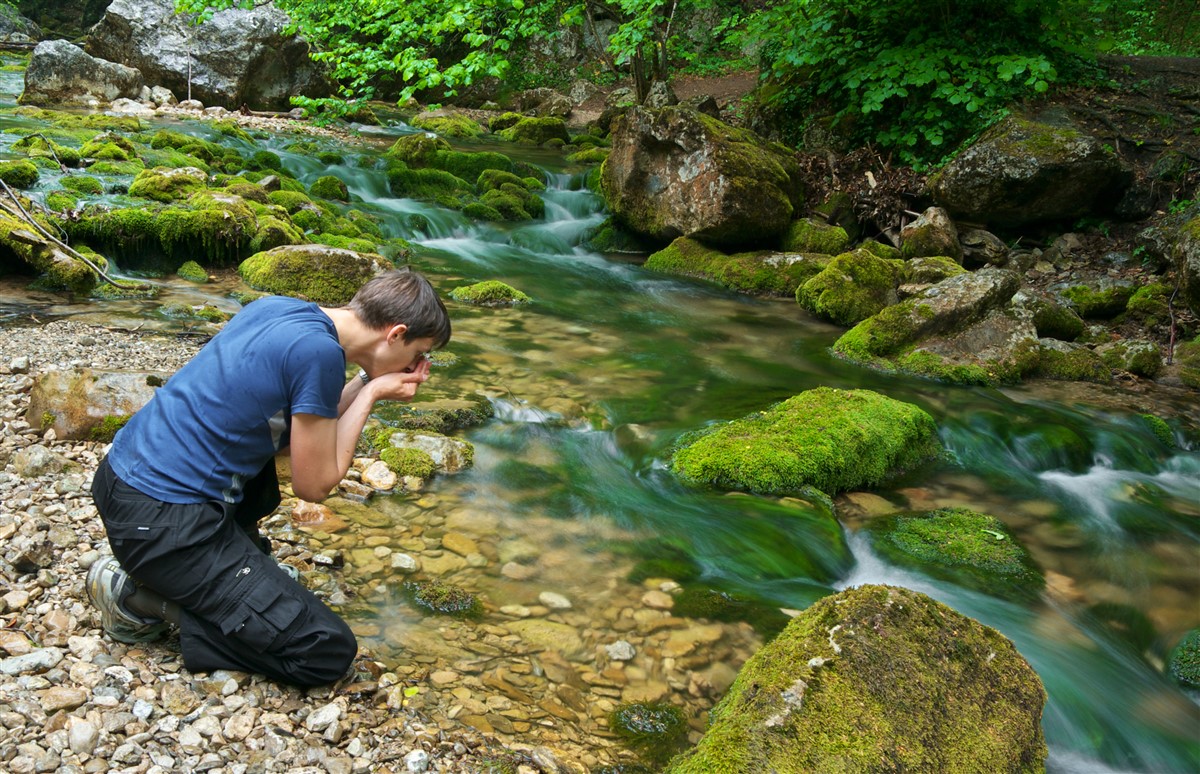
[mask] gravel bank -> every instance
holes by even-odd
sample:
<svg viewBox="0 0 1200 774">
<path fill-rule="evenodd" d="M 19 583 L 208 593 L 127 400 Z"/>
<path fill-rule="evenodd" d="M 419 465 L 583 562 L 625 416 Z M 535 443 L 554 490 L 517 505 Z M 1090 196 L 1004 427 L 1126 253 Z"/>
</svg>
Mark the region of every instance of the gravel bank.
<svg viewBox="0 0 1200 774">
<path fill-rule="evenodd" d="M 549 749 L 496 748 L 466 727 L 448 732 L 438 723 L 403 709 L 406 684 L 364 653 L 353 677 L 336 686 L 303 692 L 243 673 L 192 674 L 184 668 L 174 642 L 130 647 L 105 638 L 83 588 L 87 568 L 109 549 L 89 493 L 92 474 L 105 449 L 102 443 L 61 441 L 32 429 L 24 416 L 34 375 L 44 370 L 74 367 L 175 370 L 202 344 L 197 339 L 117 331 L 60 320 L 38 327 L 0 328 L 0 630 L 0 769 L 11 772 L 207 772 L 236 774 L 279 771 L 342 774 L 388 771 L 583 771 L 579 765 L 558 761 Z"/>
</svg>

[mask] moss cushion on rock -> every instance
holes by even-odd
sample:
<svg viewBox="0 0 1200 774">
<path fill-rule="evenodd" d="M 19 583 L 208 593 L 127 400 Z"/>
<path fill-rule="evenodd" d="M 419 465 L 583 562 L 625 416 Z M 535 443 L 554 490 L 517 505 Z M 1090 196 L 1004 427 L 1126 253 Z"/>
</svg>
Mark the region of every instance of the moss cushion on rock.
<svg viewBox="0 0 1200 774">
<path fill-rule="evenodd" d="M 256 290 L 300 297 L 325 305 L 341 305 L 347 303 L 358 289 L 375 274 L 388 268 L 390 264 L 382 256 L 362 253 L 319 245 L 285 245 L 252 255 L 239 266 L 239 272 L 245 281 Z"/>
<path fill-rule="evenodd" d="M 1003 635 L 919 593 L 887 586 L 864 586 L 824 598 L 793 619 L 786 629 L 749 659 L 723 699 L 710 713 L 710 727 L 696 747 L 670 761 L 666 774 L 714 774 L 844 772 L 937 772 L 948 774 L 987 772 L 1042 772 L 1047 751 L 1040 723 L 1046 694 L 1036 673 Z"/>
<path fill-rule="evenodd" d="M 929 512 L 902 514 L 873 522 L 872 529 L 877 536 L 876 546 L 884 555 L 904 563 L 913 564 L 934 574 L 991 593 L 1011 592 L 1036 593 L 1044 586 L 1044 578 L 1034 564 L 1028 552 L 1009 532 L 1003 523 L 993 516 L 961 508 L 948 508 Z"/>
<path fill-rule="evenodd" d="M 879 258 L 864 249 L 836 256 L 822 271 L 806 281 L 796 292 L 796 300 L 803 308 L 817 316 L 843 326 L 852 326 L 876 314 L 889 305 L 898 302 L 896 287 L 902 277 L 905 266 L 902 261 Z"/>
<path fill-rule="evenodd" d="M 829 494 L 879 484 L 936 456 L 941 448 L 933 418 L 920 408 L 867 390 L 841 390 L 822 387 L 802 393 L 765 411 L 683 436 L 673 456 L 672 471 L 683 480 L 724 489 L 776 494 L 796 492 L 808 485 Z"/>
<path fill-rule="evenodd" d="M 1167 665 L 1168 673 L 1181 684 L 1193 689 L 1200 689 L 1200 628 L 1189 631 L 1170 654 Z"/>
<path fill-rule="evenodd" d="M 530 299 L 528 295 L 502 282 L 496 281 L 486 281 L 456 288 L 450 292 L 450 297 L 457 301 L 478 306 L 512 306 L 530 303 Z"/>
<path fill-rule="evenodd" d="M 827 256 L 816 254 L 757 251 L 728 254 L 686 237 L 681 237 L 674 240 L 669 246 L 650 255 L 644 264 L 646 269 L 666 273 L 707 279 L 741 292 L 787 296 L 792 295 L 801 284 L 824 268 L 829 260 Z"/>
</svg>

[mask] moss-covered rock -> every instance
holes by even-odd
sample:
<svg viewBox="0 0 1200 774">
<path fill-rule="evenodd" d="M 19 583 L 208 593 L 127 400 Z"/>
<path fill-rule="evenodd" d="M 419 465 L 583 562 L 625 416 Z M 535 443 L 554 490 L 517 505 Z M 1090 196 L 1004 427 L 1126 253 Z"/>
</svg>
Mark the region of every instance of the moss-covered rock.
<svg viewBox="0 0 1200 774">
<path fill-rule="evenodd" d="M 870 391 L 817 388 L 793 397 L 765 411 L 683 436 L 674 453 L 670 469 L 684 481 L 726 489 L 775 494 L 795 493 L 810 485 L 828 494 L 876 485 L 934 458 L 940 451 L 935 422 L 924 410 Z"/>
<path fill-rule="evenodd" d="M 883 586 L 864 586 L 824 598 L 796 617 L 780 635 L 758 651 L 743 667 L 731 688 L 710 714 L 709 729 L 696 747 L 671 761 L 667 774 L 712 774 L 899 771 L 976 772 L 1042 772 L 1047 752 L 1040 721 L 1046 694 L 1037 675 L 1003 635 L 915 591 Z"/>
<path fill-rule="evenodd" d="M 38 134 L 24 137 L 13 144 L 12 150 L 33 158 L 47 158 L 52 159 L 65 166 L 74 167 L 79 165 L 81 158 L 79 151 L 74 148 L 62 145 L 50 138 Z"/>
<path fill-rule="evenodd" d="M 608 218 L 587 235 L 585 243 L 588 249 L 602 253 L 641 253 L 650 252 L 649 247 L 641 240 L 623 228 L 613 218 Z"/>
<path fill-rule="evenodd" d="M 680 237 L 665 248 L 650 255 L 644 268 L 665 273 L 707 279 L 740 292 L 784 296 L 792 295 L 801 284 L 822 270 L 829 260 L 828 256 L 816 254 L 782 253 L 759 251 L 727 254 L 686 237 Z"/>
<path fill-rule="evenodd" d="M 824 269 L 799 286 L 796 292 L 796 303 L 816 316 L 844 326 L 852 326 L 876 314 L 886 307 L 899 301 L 896 288 L 902 278 L 905 266 L 902 261 L 882 259 L 864 250 L 856 250 L 833 258 Z"/>
<path fill-rule="evenodd" d="M 134 144 L 123 136 L 111 133 L 96 135 L 79 149 L 80 157 L 97 160 L 120 161 L 128 161 L 136 158 L 137 154 Z"/>
<path fill-rule="evenodd" d="M 955 225 L 947 212 L 939 207 L 931 207 L 926 210 L 915 220 L 905 226 L 901 232 L 901 252 L 903 257 L 908 259 L 920 257 L 945 256 L 961 263 L 963 252 Z"/>
<path fill-rule="evenodd" d="M 1169 323 L 1170 315 L 1168 302 L 1172 292 L 1172 288 L 1164 283 L 1153 283 L 1137 288 L 1129 299 L 1125 310 L 1128 316 L 1147 327 L 1152 327 Z"/>
<path fill-rule="evenodd" d="M 447 137 L 469 138 L 478 136 L 484 133 L 484 128 L 478 123 L 465 114 L 457 113 L 445 113 L 440 111 L 416 116 L 411 121 L 412 126 Z"/>
<path fill-rule="evenodd" d="M 1029 310 L 1038 336 L 1045 338 L 1052 338 L 1070 342 L 1079 338 L 1084 329 L 1084 323 L 1081 317 L 1068 307 L 1059 303 L 1052 297 L 1046 294 L 1035 293 L 1022 290 L 1015 295 L 1013 300 L 1015 305 Z"/>
<path fill-rule="evenodd" d="M 360 287 L 374 275 L 388 268 L 389 264 L 380 255 L 366 254 L 319 245 L 286 245 L 258 253 L 245 260 L 238 268 L 242 278 L 254 289 L 266 292 L 301 297 L 322 304 L 336 306 L 346 304 Z"/>
<path fill-rule="evenodd" d="M 1036 365 L 1032 370 L 1033 375 L 1053 380 L 1072 381 L 1083 381 L 1106 384 L 1112 381 L 1111 370 L 1097 352 L 1085 346 L 1051 339 L 1044 339 L 1039 342 L 1040 346 L 1037 354 Z"/>
<path fill-rule="evenodd" d="M 184 199 L 206 188 L 208 176 L 204 171 L 194 167 L 174 168 L 157 167 L 153 169 L 139 172 L 130 185 L 128 192 L 130 196 L 146 198 L 161 202 L 169 202 Z"/>
<path fill-rule="evenodd" d="M 0 179 L 10 186 L 16 188 L 31 188 L 39 178 L 38 167 L 31 161 L 22 159 L 13 161 L 0 161 Z"/>
<path fill-rule="evenodd" d="M 433 401 L 424 400 L 417 403 L 406 403 L 391 401 L 377 404 L 373 414 L 391 426 L 400 429 L 432 432 L 444 435 L 457 430 L 481 425 L 495 414 L 492 402 L 482 398 L 464 399 L 447 398 Z M 434 368 L 438 367 L 437 359 L 443 353 L 433 353 Z"/>
<path fill-rule="evenodd" d="M 1124 312 L 1135 290 L 1132 284 L 1104 281 L 1093 285 L 1080 285 L 1068 287 L 1061 291 L 1061 296 L 1083 319 L 1110 319 Z"/>
<path fill-rule="evenodd" d="M 1200 389 L 1200 335 L 1189 342 L 1185 342 L 1177 346 L 1175 352 L 1175 359 L 1179 366 L 1179 377 L 1184 384 L 1195 389 Z"/>
<path fill-rule="evenodd" d="M 1167 663 L 1167 673 L 1174 679 L 1182 685 L 1192 689 L 1200 689 L 1200 627 L 1188 632 L 1169 655 Z"/>
<path fill-rule="evenodd" d="M 472 618 L 482 614 L 482 604 L 475 595 L 458 587 L 440 580 L 432 580 L 406 583 L 405 589 L 409 597 L 416 606 L 431 613 L 462 618 Z"/>
<path fill-rule="evenodd" d="M 493 132 L 498 132 L 512 127 L 525 118 L 523 114 L 516 112 L 504 112 L 489 119 L 488 124 L 489 130 Z"/>
<path fill-rule="evenodd" d="M 554 139 L 561 140 L 564 144 L 571 139 L 565 123 L 561 118 L 547 117 L 523 117 L 514 124 L 504 129 L 497 131 L 497 135 L 506 140 L 523 144 L 542 145 Z"/>
<path fill-rule="evenodd" d="M 878 550 L 887 557 L 903 563 L 916 565 L 932 574 L 990 593 L 1028 596 L 1038 593 L 1045 586 L 1044 578 L 1025 549 L 999 520 L 992 516 L 962 508 L 948 508 L 930 512 L 901 514 L 872 522 Z"/>
<path fill-rule="evenodd" d="M 901 280 L 903 283 L 926 284 L 934 284 L 951 277 L 966 273 L 966 269 L 952 259 L 944 256 L 927 256 L 914 258 L 904 262 Z"/>
<path fill-rule="evenodd" d="M 531 303 L 528 295 L 502 282 L 492 280 L 456 288 L 450 291 L 450 297 L 457 301 L 477 306 L 495 307 L 502 306 L 513 306 Z"/>
<path fill-rule="evenodd" d="M 784 236 L 782 246 L 785 251 L 837 255 L 843 253 L 850 244 L 850 238 L 842 227 L 811 218 L 803 218 L 792 223 Z"/>
<path fill-rule="evenodd" d="M 65 175 L 59 180 L 60 184 L 63 188 L 83 194 L 98 195 L 103 193 L 103 184 L 97 178 L 85 175 Z"/>
<path fill-rule="evenodd" d="M 1118 341 L 1109 342 L 1096 347 L 1095 352 L 1108 368 L 1127 372 L 1140 376 L 1151 378 L 1158 376 L 1164 368 L 1163 358 L 1156 343 L 1143 339 L 1123 339 Z"/>
<path fill-rule="evenodd" d="M 580 164 L 600 164 L 607 158 L 610 151 L 606 148 L 591 147 L 576 151 L 567 155 L 566 159 L 569 163 Z"/>
<path fill-rule="evenodd" d="M 193 282 L 200 283 L 207 283 L 209 278 L 207 271 L 196 262 L 189 260 L 180 266 L 176 271 L 176 275 L 183 279 Z"/>
<path fill-rule="evenodd" d="M 335 176 L 328 175 L 318 178 L 310 187 L 311 195 L 320 198 L 344 202 L 349 202 L 349 192 L 345 183 Z"/>
<path fill-rule="evenodd" d="M 455 209 L 461 206 L 459 198 L 473 194 L 474 187 L 466 181 L 446 171 L 432 168 L 413 168 L 395 159 L 389 161 L 386 172 L 391 192 L 398 197 L 437 201 Z"/>
<path fill-rule="evenodd" d="M 381 451 L 380 458 L 393 472 L 400 476 L 409 476 L 422 479 L 429 479 L 436 472 L 436 464 L 431 456 L 423 450 L 412 448 L 398 448 L 389 446 Z"/>
</svg>

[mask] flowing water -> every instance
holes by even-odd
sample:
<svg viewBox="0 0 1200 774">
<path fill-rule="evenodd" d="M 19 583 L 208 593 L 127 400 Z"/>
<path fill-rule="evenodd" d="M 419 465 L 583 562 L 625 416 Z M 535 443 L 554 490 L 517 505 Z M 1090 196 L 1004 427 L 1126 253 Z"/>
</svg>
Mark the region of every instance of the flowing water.
<svg viewBox="0 0 1200 774">
<path fill-rule="evenodd" d="M 809 317 L 792 302 L 745 298 L 714 286 L 646 272 L 637 256 L 600 256 L 580 246 L 586 231 L 604 219 L 602 204 L 552 152 L 518 151 L 522 159 L 551 170 L 544 219 L 524 224 L 481 224 L 425 203 L 390 198 L 383 174 L 368 162 L 406 127 L 365 130 L 361 140 L 338 148 L 347 161 L 333 168 L 282 149 L 296 137 L 264 140 L 306 184 L 330 172 L 342 178 L 359 201 L 352 206 L 379 214 L 387 234 L 410 239 L 417 248 L 412 262 L 443 291 L 482 280 L 503 280 L 534 298 L 527 308 L 492 310 L 452 304 L 454 357 L 422 390 L 421 400 L 487 395 L 496 417 L 463 435 L 476 446 L 475 465 L 459 475 L 438 478 L 421 494 L 374 498 L 368 504 L 379 521 L 339 535 L 293 536 L 344 553 L 348 611 L 362 640 L 407 678 L 424 680 L 412 707 L 431 716 L 456 718 L 511 742 L 539 740 L 597 766 L 629 758 L 605 731 L 604 715 L 621 699 L 665 699 L 686 708 L 695 736 L 722 687 L 762 639 L 750 626 L 666 619 L 655 609 L 660 582 L 626 580 L 637 558 L 664 552 L 693 559 L 707 585 L 778 608 L 799 609 L 826 594 L 863 583 L 887 583 L 917 589 L 1004 633 L 1039 673 L 1050 695 L 1043 718 L 1053 772 L 1185 772 L 1200 769 L 1200 698 L 1187 694 L 1161 674 L 1165 654 L 1200 618 L 1200 457 L 1194 441 L 1200 415 L 1194 393 L 1125 394 L 1104 388 L 1054 385 L 1002 390 L 953 387 L 864 371 L 835 360 L 827 352 L 839 330 Z M 813 506 L 801 501 L 718 494 L 683 488 L 666 471 L 665 459 L 679 434 L 716 420 L 736 418 L 813 387 L 868 388 L 922 406 L 938 420 L 948 457 L 881 491 L 847 494 L 837 501 L 849 554 L 805 516 Z M 1036 603 L 1008 601 L 893 565 L 875 553 L 865 523 L 893 511 L 963 505 L 995 515 L 1027 546 L 1047 575 L 1047 590 Z M 225 294 L 239 283 L 229 275 L 208 287 L 162 279 L 165 294 L 156 302 L 87 302 L 0 282 L 0 315 L 69 316 L 121 325 L 179 326 L 152 313 L 164 300 L 209 301 L 236 311 Z M 392 556 L 418 555 L 425 571 L 478 594 L 486 608 L 477 621 L 423 615 L 408 603 Z M 1146 409 L 1171 418 L 1179 447 L 1163 446 L 1137 416 Z M 611 659 L 603 647 L 624 638 L 639 651 L 627 664 Z M 444 550 L 448 534 L 470 540 L 467 552 Z M 172 128 L 209 136 L 204 123 L 177 122 Z M 4 117 L 0 128 L 36 129 L 29 120 Z M 550 591 L 569 599 L 569 610 L 540 594 Z M 514 153 L 510 145 L 468 147 Z M 55 186 L 45 178 L 34 195 Z"/>
</svg>

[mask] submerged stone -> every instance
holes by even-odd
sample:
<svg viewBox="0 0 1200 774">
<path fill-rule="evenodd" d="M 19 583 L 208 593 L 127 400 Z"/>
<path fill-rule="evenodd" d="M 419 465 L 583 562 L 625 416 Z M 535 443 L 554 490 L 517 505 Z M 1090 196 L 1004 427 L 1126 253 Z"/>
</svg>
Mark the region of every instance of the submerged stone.
<svg viewBox="0 0 1200 774">
<path fill-rule="evenodd" d="M 941 450 L 934 421 L 923 409 L 865 390 L 818 388 L 800 394 L 762 412 L 683 436 L 672 458 L 671 470 L 684 481 L 719 488 L 769 494 L 796 493 L 810 485 L 828 494 L 876 485 L 934 458 Z"/>
<path fill-rule="evenodd" d="M 821 599 L 790 622 L 784 631 L 750 658 L 723 699 L 710 713 L 710 727 L 696 747 L 671 761 L 667 774 L 776 771 L 782 774 L 828 771 L 1042 772 L 1047 751 L 1040 726 L 1046 694 L 1036 673 L 1003 635 L 919 593 L 887 586 L 863 586 Z"/>
<path fill-rule="evenodd" d="M 1026 550 L 996 517 L 962 508 L 948 508 L 930 512 L 902 514 L 873 522 L 871 526 L 877 537 L 876 545 L 885 556 L 926 570 L 932 574 L 990 593 L 1014 592 L 1025 595 L 1037 593 L 1046 583 Z"/>
</svg>

